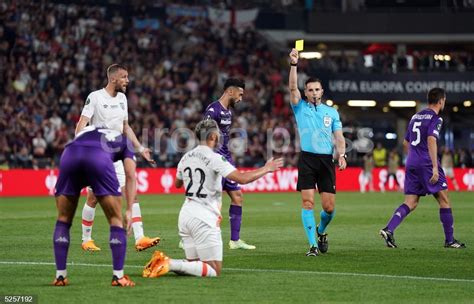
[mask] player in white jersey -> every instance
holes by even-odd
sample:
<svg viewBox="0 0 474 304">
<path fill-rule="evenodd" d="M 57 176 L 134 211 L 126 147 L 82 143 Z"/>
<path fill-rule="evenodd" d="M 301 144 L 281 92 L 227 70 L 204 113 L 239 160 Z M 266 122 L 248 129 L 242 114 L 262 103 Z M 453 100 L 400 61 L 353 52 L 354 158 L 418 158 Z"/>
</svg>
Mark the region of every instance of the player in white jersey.
<svg viewBox="0 0 474 304">
<path fill-rule="evenodd" d="M 171 259 L 159 251 L 155 251 L 151 259 L 145 267 L 143 277 L 155 278 L 163 275 L 170 271 L 178 273 L 202 277 L 212 277 L 220 275 L 223 257 L 223 244 L 220 230 L 222 195 L 222 176 L 241 184 L 246 184 L 254 181 L 268 173 L 275 171 L 283 166 L 283 159 L 270 160 L 261 168 L 245 173 L 240 172 L 222 156 L 213 151 L 219 140 L 220 135 L 217 123 L 210 118 L 197 123 L 195 133 L 201 145 L 188 152 L 183 156 L 178 165 L 175 186 L 179 188 L 184 185 L 186 198 L 179 215 L 178 226 L 179 234 L 183 241 L 186 260 Z"/>
<path fill-rule="evenodd" d="M 104 127 L 118 131 L 126 135 L 128 139 L 132 142 L 135 149 L 141 154 L 144 159 L 153 164 L 154 162 L 151 156 L 151 150 L 142 146 L 128 123 L 128 112 L 127 99 L 125 93 L 129 82 L 127 69 L 123 66 L 118 64 L 113 64 L 107 68 L 107 74 L 108 82 L 105 88 L 90 93 L 86 100 L 80 119 L 76 127 L 75 134 L 79 133 L 88 123 L 94 126 L 100 127 Z M 132 228 L 134 233 L 136 250 L 141 251 L 158 244 L 160 240 L 158 237 L 150 238 L 144 235 L 140 206 L 136 198 L 131 209 L 127 209 L 126 214 L 126 218 L 128 225 L 128 229 Z M 93 223 L 95 215 L 95 208 L 97 204 L 97 199 L 89 188 L 87 200 L 84 206 L 82 214 L 82 248 L 87 251 L 100 251 L 91 237 Z M 117 161 L 114 165 L 120 186 L 123 189 L 125 185 L 125 173 L 122 161 Z"/>
</svg>

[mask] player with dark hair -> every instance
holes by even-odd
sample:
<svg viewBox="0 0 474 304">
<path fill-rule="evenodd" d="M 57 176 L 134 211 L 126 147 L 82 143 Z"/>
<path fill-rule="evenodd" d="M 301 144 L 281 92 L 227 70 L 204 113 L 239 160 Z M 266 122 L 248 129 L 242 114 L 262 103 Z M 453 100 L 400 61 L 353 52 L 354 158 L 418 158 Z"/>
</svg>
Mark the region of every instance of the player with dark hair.
<svg viewBox="0 0 474 304">
<path fill-rule="evenodd" d="M 222 95 L 219 99 L 208 106 L 205 111 L 204 118 L 209 118 L 216 121 L 223 136 L 223 142 L 218 148 L 217 153 L 221 154 L 230 164 L 235 165 L 229 149 L 230 132 L 232 121 L 232 109 L 237 103 L 241 102 L 245 87 L 244 80 L 233 78 L 228 78 L 224 85 L 224 91 Z M 251 250 L 257 248 L 253 245 L 251 245 L 240 239 L 240 232 L 242 220 L 242 213 L 243 195 L 240 186 L 234 181 L 223 178 L 223 190 L 227 192 L 231 200 L 231 204 L 229 209 L 229 213 L 231 233 L 229 244 L 229 249 L 244 249 Z"/>
<path fill-rule="evenodd" d="M 178 273 L 202 277 L 214 277 L 220 275 L 222 267 L 223 253 L 223 246 L 220 225 L 222 217 L 220 212 L 222 203 L 222 177 L 244 184 L 252 182 L 268 173 L 275 171 L 283 166 L 283 159 L 269 159 L 263 167 L 255 170 L 243 173 L 238 170 L 224 157 L 213 150 L 218 144 L 220 135 L 218 123 L 211 119 L 207 119 L 198 123 L 195 132 L 200 144 L 195 148 L 184 155 L 178 164 L 175 185 L 178 189 L 185 186 L 185 201 L 180 211 L 178 223 L 179 234 L 183 241 L 186 260 L 171 259 L 159 251 L 155 251 L 151 259 L 147 264 L 143 272 L 143 277 L 155 278 L 163 275 L 170 271 Z"/>
<path fill-rule="evenodd" d="M 404 186 L 405 202 L 396 209 L 386 227 L 380 230 L 380 234 L 385 241 L 387 246 L 391 248 L 396 248 L 395 240 L 393 235 L 395 230 L 401 223 L 407 215 L 417 207 L 420 197 L 432 194 L 438 200 L 440 220 L 444 230 L 446 248 L 465 248 L 465 244 L 458 241 L 454 238 L 454 222 L 448 195 L 446 178 L 437 154 L 437 142 L 443 121 L 439 114 L 444 109 L 446 101 L 446 94 L 444 90 L 440 88 L 433 88 L 428 93 L 428 107 L 412 116 L 407 131 L 404 141 L 405 147 L 408 147 L 408 156 L 406 162 L 406 169 Z"/>
<path fill-rule="evenodd" d="M 335 204 L 336 182 L 334 159 L 335 152 L 339 170 L 343 170 L 347 167 L 345 151 L 345 140 L 342 133 L 342 125 L 337 110 L 322 103 L 323 90 L 321 80 L 314 78 L 309 78 L 305 83 L 304 93 L 307 100 L 303 100 L 297 85 L 297 65 L 299 56 L 297 49 L 292 49 L 290 56 L 290 63 L 289 84 L 291 107 L 294 113 L 301 142 L 301 151 L 298 163 L 298 175 L 297 190 L 301 192 L 302 204 L 302 221 L 310 247 L 307 256 L 317 256 L 320 252 L 325 253 L 328 249 L 328 241 L 326 227 L 335 216 Z M 320 222 L 317 227 L 314 215 L 314 198 L 316 185 L 320 195 L 322 208 L 320 215 Z M 333 141 L 333 135 L 335 139 L 335 145 Z"/>
<path fill-rule="evenodd" d="M 126 231 L 123 227 L 121 209 L 121 191 L 113 163 L 119 160 L 123 161 L 126 175 L 126 190 L 127 210 L 130 211 L 136 194 L 135 156 L 128 139 L 116 130 L 97 128 L 93 126 L 88 126 L 78 133 L 73 141 L 67 145 L 61 157 L 59 168 L 59 176 L 56 186 L 56 203 L 58 215 L 53 237 L 53 241 L 56 267 L 56 278 L 53 283 L 54 286 L 65 286 L 69 284 L 67 277 L 66 263 L 70 241 L 70 230 L 82 188 L 90 186 L 93 190 L 108 220 L 110 227 L 110 235 L 109 242 L 112 253 L 113 267 L 113 273 L 112 286 L 129 287 L 136 285 L 124 273 L 123 269 L 125 259 L 127 238 Z"/>
<path fill-rule="evenodd" d="M 123 65 L 117 64 L 112 64 L 107 69 L 107 74 L 108 82 L 105 88 L 90 93 L 86 100 L 80 119 L 76 127 L 76 135 L 88 124 L 98 127 L 106 127 L 123 133 L 132 143 L 134 148 L 141 154 L 144 159 L 153 164 L 154 161 L 151 157 L 151 150 L 142 146 L 128 122 L 128 111 L 127 98 L 125 94 L 129 82 L 127 69 Z M 92 238 L 92 229 L 95 216 L 95 208 L 97 204 L 97 200 L 92 191 L 88 191 L 86 202 L 83 208 L 82 215 L 82 249 L 86 251 L 101 251 Z M 160 237 L 152 238 L 145 236 L 143 226 L 140 206 L 138 201 L 135 197 L 135 202 L 131 210 L 128 211 L 126 215 L 128 219 L 135 238 L 135 247 L 137 251 L 141 251 L 156 245 L 160 242 Z M 125 175 L 122 161 L 118 160 L 114 165 L 119 183 L 122 189 L 125 184 Z"/>
</svg>

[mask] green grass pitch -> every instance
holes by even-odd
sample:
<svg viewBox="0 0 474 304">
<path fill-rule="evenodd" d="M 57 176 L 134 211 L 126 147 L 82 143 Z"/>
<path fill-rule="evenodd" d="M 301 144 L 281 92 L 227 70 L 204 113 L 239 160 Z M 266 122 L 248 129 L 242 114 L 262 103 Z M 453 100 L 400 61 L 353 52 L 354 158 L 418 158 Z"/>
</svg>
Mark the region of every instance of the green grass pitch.
<svg viewBox="0 0 474 304">
<path fill-rule="evenodd" d="M 80 248 L 82 199 L 78 207 L 72 229 L 68 263 L 68 275 L 71 285 L 64 288 L 50 286 L 55 274 L 52 237 L 56 214 L 54 198 L 0 198 L 1 249 L 0 254 L 0 295 L 36 295 L 41 303 L 311 303 L 349 302 L 372 303 L 474 303 L 474 195 L 470 193 L 451 193 L 455 223 L 455 236 L 468 245 L 466 250 L 443 249 L 444 236 L 439 219 L 438 206 L 432 197 L 423 198 L 417 210 L 406 218 L 395 234 L 399 249 L 388 249 L 378 233 L 404 198 L 400 193 L 373 194 L 337 193 L 336 216 L 329 228 L 329 253 L 313 258 L 304 256 L 308 248 L 300 216 L 301 210 L 299 193 L 273 194 L 246 194 L 241 237 L 258 248 L 254 251 L 228 251 L 229 227 L 227 213 L 229 201 L 226 196 L 223 205 L 224 270 L 220 278 L 202 278 L 179 276 L 172 274 L 156 279 L 145 279 L 140 276 L 142 268 L 152 254 L 153 249 L 138 253 L 133 250 L 133 237 L 129 238 L 125 270 L 138 285 L 132 289 L 111 288 L 111 257 L 108 241 L 109 230 L 103 212 L 98 208 L 92 236 L 103 250 L 99 253 L 85 253 Z M 160 236 L 163 240 L 157 248 L 174 258 L 184 258 L 183 252 L 178 248 L 177 219 L 183 196 L 179 195 L 140 196 L 145 233 L 150 236 Z M 320 205 L 318 199 L 316 204 L 319 215 Z"/>
</svg>

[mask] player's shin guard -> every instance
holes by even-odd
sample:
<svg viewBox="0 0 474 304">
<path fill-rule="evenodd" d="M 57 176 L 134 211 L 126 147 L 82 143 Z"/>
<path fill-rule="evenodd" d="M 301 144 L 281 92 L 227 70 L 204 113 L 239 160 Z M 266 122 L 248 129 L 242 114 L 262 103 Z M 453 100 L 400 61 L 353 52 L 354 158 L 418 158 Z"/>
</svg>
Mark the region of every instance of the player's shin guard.
<svg viewBox="0 0 474 304">
<path fill-rule="evenodd" d="M 439 209 L 440 219 L 441 223 L 442 223 L 445 235 L 445 242 L 450 243 L 454 241 L 454 237 L 453 235 L 454 227 L 453 229 L 454 222 L 451 208 L 441 208 Z"/>
<path fill-rule="evenodd" d="M 68 250 L 70 242 L 70 230 L 71 224 L 59 221 L 57 221 L 56 224 L 53 236 L 53 240 L 55 259 L 56 267 L 57 271 L 64 271 L 64 275 L 65 273 L 67 260 Z"/>
<path fill-rule="evenodd" d="M 135 241 L 137 241 L 143 237 L 144 237 L 144 232 L 140 206 L 138 202 L 135 202 L 132 206 L 132 227 L 134 235 Z"/>
<path fill-rule="evenodd" d="M 87 205 L 87 202 L 84 206 L 82 213 L 82 239 L 83 243 L 91 240 L 91 236 L 93 223 L 95 215 L 95 208 L 93 208 Z"/>
<path fill-rule="evenodd" d="M 320 216 L 321 220 L 319 226 L 318 233 L 320 234 L 324 234 L 325 231 L 327 226 L 331 221 L 335 215 L 335 211 L 334 209 L 332 213 L 329 213 L 324 210 L 323 209 L 320 213 Z"/>
<path fill-rule="evenodd" d="M 388 223 L 387 225 L 387 229 L 392 232 L 399 226 L 404 219 L 410 212 L 410 208 L 405 204 L 401 204 L 395 211 L 392 217 Z"/>
<path fill-rule="evenodd" d="M 301 218 L 302 216 L 302 221 L 308 240 L 310 246 L 313 246 L 317 247 L 315 230 L 316 228 L 316 223 L 313 210 L 302 209 Z"/>
<path fill-rule="evenodd" d="M 124 264 L 126 253 L 126 245 L 127 239 L 126 234 L 126 230 L 120 227 L 116 226 L 110 226 L 110 235 L 109 242 L 112 253 L 113 265 L 113 274 L 119 278 L 121 278 L 124 276 L 123 271 Z"/>
<path fill-rule="evenodd" d="M 238 241 L 240 238 L 240 231 L 242 219 L 242 206 L 232 205 L 230 205 L 229 212 L 230 223 L 231 233 L 231 240 L 234 241 Z"/>
<path fill-rule="evenodd" d="M 193 261 L 179 260 L 171 259 L 169 263 L 170 271 L 200 277 L 216 277 L 217 275 L 216 271 L 209 265 L 203 262 L 199 261 Z"/>
</svg>

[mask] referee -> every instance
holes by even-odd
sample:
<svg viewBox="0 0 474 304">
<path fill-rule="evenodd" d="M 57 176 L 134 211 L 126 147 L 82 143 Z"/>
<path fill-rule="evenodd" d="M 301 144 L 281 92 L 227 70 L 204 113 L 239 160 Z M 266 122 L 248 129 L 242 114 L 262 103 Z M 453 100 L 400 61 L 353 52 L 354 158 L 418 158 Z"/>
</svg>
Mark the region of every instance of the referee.
<svg viewBox="0 0 474 304">
<path fill-rule="evenodd" d="M 328 241 L 326 228 L 335 215 L 335 165 L 332 157 L 336 155 L 339 170 L 344 170 L 346 166 L 345 151 L 345 142 L 342 131 L 342 125 L 337 111 L 333 108 L 321 103 L 323 88 L 319 79 L 309 78 L 305 83 L 304 93 L 307 100 L 303 100 L 297 86 L 297 74 L 298 52 L 295 48 L 291 50 L 290 57 L 289 85 L 291 106 L 294 112 L 301 144 L 301 151 L 298 163 L 298 175 L 297 190 L 301 192 L 302 202 L 302 222 L 310 245 L 310 249 L 305 256 L 315 256 L 328 251 Z M 322 208 L 320 215 L 320 222 L 317 227 L 314 212 L 314 197 L 316 185 L 320 195 Z M 334 134 L 336 144 L 334 148 L 332 136 Z"/>
</svg>

